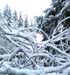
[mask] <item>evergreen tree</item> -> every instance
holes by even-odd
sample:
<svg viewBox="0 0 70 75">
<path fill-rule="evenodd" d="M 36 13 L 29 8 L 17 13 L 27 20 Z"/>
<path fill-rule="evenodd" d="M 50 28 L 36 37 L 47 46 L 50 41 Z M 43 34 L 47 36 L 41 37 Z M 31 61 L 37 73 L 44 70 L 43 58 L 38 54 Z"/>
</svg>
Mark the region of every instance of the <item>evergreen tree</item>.
<svg viewBox="0 0 70 75">
<path fill-rule="evenodd" d="M 40 17 L 36 17 L 36 23 L 39 25 L 36 27 L 41 28 L 42 28 L 43 16 L 38 16 Z"/>
<path fill-rule="evenodd" d="M 14 11 L 13 16 L 13 20 L 16 21 L 18 20 L 17 13 L 18 12 Z"/>
<path fill-rule="evenodd" d="M 24 26 L 23 25 L 23 21 L 22 16 L 20 11 L 20 13 L 18 23 L 18 27 Z"/>
<path fill-rule="evenodd" d="M 51 7 L 45 10 L 44 13 L 45 13 L 45 16 L 42 18 L 43 20 L 41 24 L 42 26 L 41 26 L 42 28 L 41 29 L 44 30 L 48 35 L 51 38 L 53 34 L 55 29 L 58 29 L 55 31 L 55 35 L 58 34 L 60 32 L 60 28 L 62 27 L 62 31 L 67 28 L 70 27 L 70 18 L 67 19 L 64 21 L 59 25 L 60 22 L 64 19 L 70 16 L 70 0 L 52 0 L 52 4 L 51 4 Z M 38 24 L 40 20 L 38 21 Z M 60 27 L 58 28 L 58 27 Z M 58 25 L 59 25 L 59 26 Z M 45 39 L 46 39 L 46 38 Z"/>
<path fill-rule="evenodd" d="M 26 29 L 28 26 L 28 19 L 27 15 L 25 15 L 25 19 L 24 26 Z"/>
<path fill-rule="evenodd" d="M 11 11 L 11 10 L 7 4 L 6 7 L 4 9 L 4 17 L 11 17 L 12 16 Z"/>
<path fill-rule="evenodd" d="M 12 15 L 12 27 L 17 28 L 18 26 L 18 16 L 17 11 L 14 11 Z"/>
<path fill-rule="evenodd" d="M 5 17 L 7 21 L 7 25 L 10 26 L 11 26 L 11 19 L 12 15 L 11 10 L 7 4 L 5 8 L 4 9 L 4 13 L 3 11 L 4 15 L 4 19 Z"/>
</svg>

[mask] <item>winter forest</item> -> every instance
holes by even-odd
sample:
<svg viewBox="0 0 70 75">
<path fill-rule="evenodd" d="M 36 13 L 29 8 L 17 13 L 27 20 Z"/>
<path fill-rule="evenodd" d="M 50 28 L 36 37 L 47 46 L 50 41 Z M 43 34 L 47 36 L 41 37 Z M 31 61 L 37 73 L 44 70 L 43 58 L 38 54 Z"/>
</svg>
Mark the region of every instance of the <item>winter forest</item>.
<svg viewBox="0 0 70 75">
<path fill-rule="evenodd" d="M 26 15 L 24 19 L 22 17 L 22 12 L 18 15 L 16 11 L 12 11 L 8 5 L 2 10 L 0 10 L 0 75 L 70 75 L 70 0 L 52 0 L 52 2 L 49 8 L 44 10 L 43 13 L 45 14 L 42 16 L 36 16 L 34 19 L 34 24 L 32 21 L 29 25 L 28 18 Z M 42 36 L 42 40 L 38 42 L 37 39 L 37 34 L 43 35 Z"/>
</svg>

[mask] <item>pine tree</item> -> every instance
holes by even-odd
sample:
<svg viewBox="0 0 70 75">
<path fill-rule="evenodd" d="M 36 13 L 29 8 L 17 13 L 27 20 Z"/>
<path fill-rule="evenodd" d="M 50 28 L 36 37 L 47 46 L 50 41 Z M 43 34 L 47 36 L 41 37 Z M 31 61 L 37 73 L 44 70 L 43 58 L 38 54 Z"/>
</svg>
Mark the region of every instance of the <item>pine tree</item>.
<svg viewBox="0 0 70 75">
<path fill-rule="evenodd" d="M 28 18 L 26 14 L 25 16 L 24 27 L 27 28 L 28 26 Z"/>
<path fill-rule="evenodd" d="M 13 16 L 13 20 L 16 21 L 18 20 L 17 13 L 18 12 L 14 11 Z"/>
<path fill-rule="evenodd" d="M 41 24 L 42 25 L 42 28 L 41 29 L 44 30 L 48 35 L 51 38 L 54 33 L 54 31 L 55 29 L 58 29 L 55 31 L 55 34 L 58 34 L 60 32 L 60 27 L 62 29 L 62 31 L 67 28 L 70 27 L 70 18 L 67 19 L 59 25 L 60 22 L 64 19 L 70 16 L 70 0 L 52 0 L 52 4 L 51 4 L 51 7 L 48 8 L 48 9 L 47 9 L 44 12 L 45 13 L 45 16 L 42 18 L 43 20 Z M 39 21 L 38 22 L 39 23 Z M 59 26 L 58 25 L 59 25 Z M 59 27 L 59 28 L 58 28 Z M 62 27 L 62 28 L 61 27 Z M 46 38 L 45 39 L 46 39 Z"/>
<path fill-rule="evenodd" d="M 4 9 L 4 13 L 3 11 L 4 17 L 5 19 L 6 17 L 7 25 L 10 26 L 11 26 L 11 19 L 12 15 L 11 10 L 7 4 L 5 8 Z"/>
<path fill-rule="evenodd" d="M 23 21 L 22 16 L 20 11 L 20 13 L 18 23 L 18 27 L 24 26 L 23 25 Z"/>
<path fill-rule="evenodd" d="M 38 16 L 40 17 L 36 17 L 36 23 L 39 25 L 36 27 L 41 28 L 42 28 L 43 16 Z"/>
<path fill-rule="evenodd" d="M 4 9 L 4 13 L 3 11 L 4 15 L 4 17 L 11 17 L 12 16 L 11 11 L 11 10 L 7 4 Z"/>
</svg>

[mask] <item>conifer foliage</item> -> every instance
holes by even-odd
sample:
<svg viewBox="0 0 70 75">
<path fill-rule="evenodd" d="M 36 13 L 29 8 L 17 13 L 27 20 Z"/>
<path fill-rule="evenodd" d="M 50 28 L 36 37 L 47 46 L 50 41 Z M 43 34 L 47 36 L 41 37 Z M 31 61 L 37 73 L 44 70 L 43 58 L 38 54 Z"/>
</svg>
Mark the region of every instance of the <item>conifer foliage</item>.
<svg viewBox="0 0 70 75">
<path fill-rule="evenodd" d="M 58 34 L 60 31 L 63 31 L 64 29 L 67 29 L 68 27 L 70 27 L 70 18 L 69 17 L 70 17 L 70 1 L 69 0 L 52 0 L 52 4 L 51 4 L 50 8 L 47 9 L 44 12 L 45 13 L 45 16 L 42 17 L 43 20 L 42 20 L 42 23 L 40 23 L 40 20 L 38 21 L 39 26 L 41 24 L 40 28 L 41 27 L 41 29 L 43 29 L 43 31 L 45 31 L 49 35 L 49 37 L 52 37 L 52 34 L 54 34 L 54 32 L 55 32 L 55 34 Z M 55 29 L 56 31 L 54 31 Z M 64 20 L 65 19 L 65 20 Z M 62 21 L 62 22 L 61 21 Z M 60 23 L 61 22 L 61 23 Z"/>
</svg>

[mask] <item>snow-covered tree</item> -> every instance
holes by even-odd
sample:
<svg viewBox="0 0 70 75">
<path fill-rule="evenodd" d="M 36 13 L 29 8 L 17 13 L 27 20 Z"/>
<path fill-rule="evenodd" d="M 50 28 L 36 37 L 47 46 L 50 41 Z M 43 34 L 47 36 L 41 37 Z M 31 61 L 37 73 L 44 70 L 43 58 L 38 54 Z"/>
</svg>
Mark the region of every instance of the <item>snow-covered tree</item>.
<svg viewBox="0 0 70 75">
<path fill-rule="evenodd" d="M 29 26 L 28 19 L 27 15 L 25 15 L 24 26 L 26 28 Z"/>
<path fill-rule="evenodd" d="M 18 27 L 24 26 L 23 25 L 23 21 L 22 16 L 20 11 L 20 13 L 18 23 Z"/>
<path fill-rule="evenodd" d="M 18 19 L 17 12 L 15 10 L 13 13 L 13 17 L 12 15 L 14 21 L 17 21 Z"/>
<path fill-rule="evenodd" d="M 5 19 L 6 19 L 8 27 L 9 26 L 11 26 L 10 22 L 11 24 L 11 19 L 12 15 L 11 10 L 7 4 L 6 7 L 5 6 L 3 14 Z"/>
<path fill-rule="evenodd" d="M 60 29 L 62 31 L 67 28 L 70 27 L 70 22 L 69 21 L 70 21 L 69 15 L 70 16 L 70 9 L 69 9 L 70 5 L 69 4 L 70 4 L 70 1 L 69 0 L 67 1 L 67 0 L 52 0 L 52 3 L 51 6 L 43 12 L 45 13 L 45 16 L 42 18 L 43 20 L 41 24 L 41 26 L 42 28 L 41 29 L 43 29 L 49 35 L 49 37 L 52 37 L 53 34 L 58 34 L 60 32 Z M 59 22 L 63 21 L 60 25 Z M 38 24 L 40 20 L 38 21 Z M 64 18 L 65 20 L 63 21 Z M 66 18 L 66 19 L 65 18 Z M 56 30 L 56 31 L 55 31 Z M 55 32 L 55 33 L 54 33 Z"/>
<path fill-rule="evenodd" d="M 11 10 L 9 6 L 7 4 L 4 9 L 4 13 L 3 11 L 5 17 L 11 17 L 12 15 L 11 14 Z"/>
</svg>

